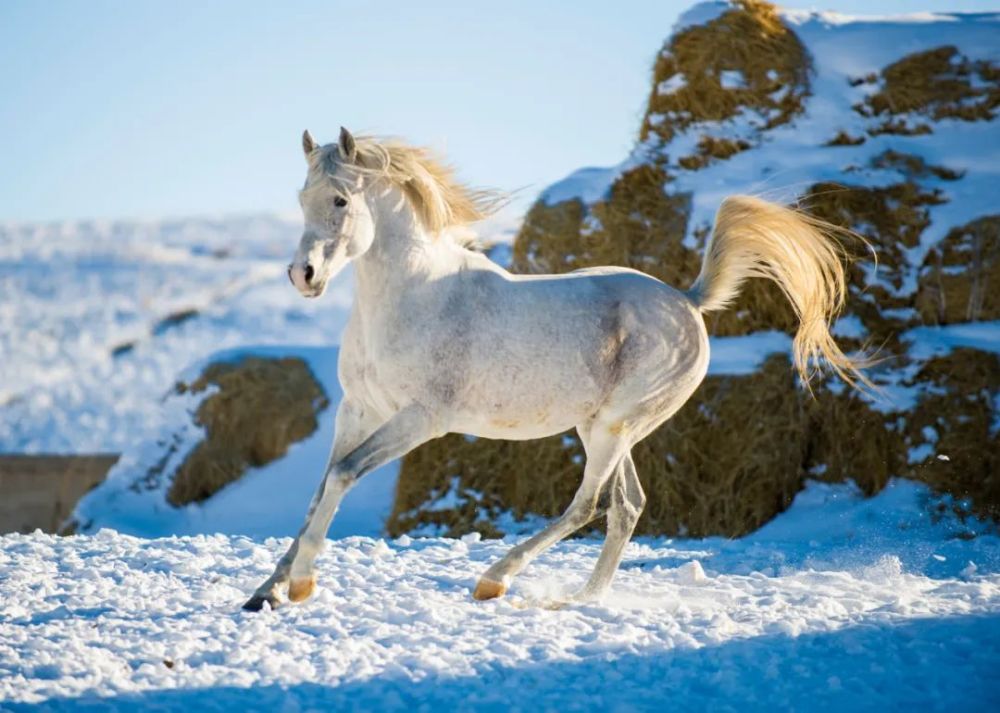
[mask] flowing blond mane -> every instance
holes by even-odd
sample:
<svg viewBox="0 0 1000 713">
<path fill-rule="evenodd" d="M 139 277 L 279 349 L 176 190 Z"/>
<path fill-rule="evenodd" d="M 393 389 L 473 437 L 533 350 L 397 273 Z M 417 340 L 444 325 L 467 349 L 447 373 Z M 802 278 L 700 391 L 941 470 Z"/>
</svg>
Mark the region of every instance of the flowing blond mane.
<svg viewBox="0 0 1000 713">
<path fill-rule="evenodd" d="M 503 206 L 507 198 L 498 191 L 471 188 L 457 180 L 451 167 L 441 161 L 429 149 L 409 145 L 397 139 L 381 139 L 369 136 L 360 136 L 355 138 L 357 155 L 353 163 L 342 161 L 337 144 L 326 145 L 316 150 L 321 154 L 314 167 L 320 171 L 340 189 L 346 192 L 348 180 L 352 173 L 378 177 L 387 180 L 401 189 L 425 229 L 435 235 L 445 233 L 459 236 L 463 234 L 461 230 L 453 230 L 487 218 Z"/>
</svg>

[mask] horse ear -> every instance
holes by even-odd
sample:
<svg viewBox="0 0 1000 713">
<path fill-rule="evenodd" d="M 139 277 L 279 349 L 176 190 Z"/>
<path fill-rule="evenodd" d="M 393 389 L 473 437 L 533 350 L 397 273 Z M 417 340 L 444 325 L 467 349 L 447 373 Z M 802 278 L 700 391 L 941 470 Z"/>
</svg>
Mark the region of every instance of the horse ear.
<svg viewBox="0 0 1000 713">
<path fill-rule="evenodd" d="M 305 130 L 302 136 L 302 146 L 305 156 L 308 158 L 312 151 L 314 151 L 318 146 L 317 142 L 314 139 L 309 131 Z"/>
<path fill-rule="evenodd" d="M 354 137 L 347 129 L 341 126 L 338 147 L 342 160 L 353 162 L 356 158 L 357 154 L 356 143 Z"/>
</svg>

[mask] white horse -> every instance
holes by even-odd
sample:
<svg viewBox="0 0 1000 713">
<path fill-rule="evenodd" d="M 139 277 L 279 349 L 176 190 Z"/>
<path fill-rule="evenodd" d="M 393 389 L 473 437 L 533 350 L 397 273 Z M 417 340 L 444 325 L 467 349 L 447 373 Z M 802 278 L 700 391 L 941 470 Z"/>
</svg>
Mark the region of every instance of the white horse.
<svg viewBox="0 0 1000 713">
<path fill-rule="evenodd" d="M 515 275 L 459 243 L 456 230 L 487 215 L 495 203 L 491 195 L 463 187 L 424 150 L 402 144 L 352 136 L 343 128 L 337 143 L 320 147 L 306 131 L 302 138 L 309 171 L 300 199 L 306 227 L 288 276 L 304 296 L 317 298 L 348 261 L 355 263 L 356 296 L 340 349 L 339 376 L 344 395 L 338 411 L 332 454 L 302 529 L 272 574 L 243 606 L 252 611 L 284 602 L 306 600 L 315 589 L 314 561 L 343 495 L 366 473 L 432 439 L 453 432 L 494 439 L 536 439 L 576 427 L 588 457 L 582 482 L 567 511 L 536 535 L 516 545 L 481 576 L 472 595 L 478 600 L 501 596 L 534 557 L 595 518 L 607 514 L 607 537 L 591 577 L 577 597 L 582 600 L 599 597 L 611 582 L 646 500 L 629 451 L 686 403 L 706 375 L 710 347 L 702 314 L 728 306 L 748 276 L 768 277 L 779 285 L 801 319 L 793 350 L 796 368 L 807 383 L 810 366 L 821 358 L 849 383 L 866 382 L 856 362 L 840 351 L 827 328 L 844 300 L 845 280 L 840 248 L 820 223 L 786 208 L 749 197 L 733 196 L 722 203 L 699 277 L 686 293 L 637 271 L 613 266 L 560 275 Z"/>
</svg>

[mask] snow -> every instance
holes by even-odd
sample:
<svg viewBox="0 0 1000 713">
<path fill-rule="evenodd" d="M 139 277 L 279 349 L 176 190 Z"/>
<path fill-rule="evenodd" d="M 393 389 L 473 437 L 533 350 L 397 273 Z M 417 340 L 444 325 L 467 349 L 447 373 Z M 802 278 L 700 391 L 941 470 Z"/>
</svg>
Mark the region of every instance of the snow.
<svg viewBox="0 0 1000 713">
<path fill-rule="evenodd" d="M 902 335 L 902 340 L 911 343 L 909 352 L 914 359 L 926 359 L 946 354 L 955 348 L 970 348 L 1000 354 L 1000 321 L 951 324 L 944 326 L 920 326 L 909 330 Z"/>
<path fill-rule="evenodd" d="M 722 88 L 727 90 L 745 88 L 746 86 L 746 81 L 742 72 L 738 70 L 723 70 L 719 76 L 720 84 Z"/>
<path fill-rule="evenodd" d="M 753 373 L 771 354 L 780 353 L 791 354 L 792 340 L 789 335 L 778 331 L 761 331 L 746 336 L 734 337 L 710 337 L 710 352 L 709 375 L 745 375 Z"/>
<path fill-rule="evenodd" d="M 703 25 L 716 19 L 731 8 L 731 3 L 722 1 L 716 0 L 709 2 L 703 2 L 695 4 L 683 12 L 673 26 L 671 34 L 675 35 L 695 25 Z"/>
<path fill-rule="evenodd" d="M 476 576 L 514 541 L 353 537 L 329 542 L 318 562 L 320 587 L 310 602 L 260 614 L 243 613 L 238 606 L 270 568 L 289 540 L 218 535 L 141 539 L 104 530 L 93 536 L 8 535 L 0 538 L 0 709 L 120 709 L 149 708 L 201 710 L 346 708 L 371 710 L 663 709 L 664 701 L 681 710 L 864 709 L 989 710 L 1000 687 L 1000 543 L 995 535 L 965 536 L 981 524 L 928 517 L 924 487 L 896 481 L 875 498 L 865 499 L 853 486 L 811 483 L 787 512 L 753 535 L 737 540 L 640 540 L 629 545 L 623 568 L 605 600 L 553 610 L 542 605 L 580 586 L 594 563 L 600 543 L 586 539 L 562 543 L 534 562 L 503 600 L 481 603 L 470 598 Z"/>
</svg>

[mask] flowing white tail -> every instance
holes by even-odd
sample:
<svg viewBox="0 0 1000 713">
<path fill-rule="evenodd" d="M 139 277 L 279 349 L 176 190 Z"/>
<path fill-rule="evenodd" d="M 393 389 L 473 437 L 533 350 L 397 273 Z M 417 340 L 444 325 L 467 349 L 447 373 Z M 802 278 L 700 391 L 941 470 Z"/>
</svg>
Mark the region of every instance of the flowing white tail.
<svg viewBox="0 0 1000 713">
<path fill-rule="evenodd" d="M 848 232 L 794 210 L 750 196 L 732 196 L 724 200 L 718 211 L 713 232 L 706 250 L 700 273 L 687 295 L 705 312 L 725 309 L 735 300 L 744 281 L 752 277 L 764 277 L 776 283 L 791 303 L 800 324 L 793 343 L 793 360 L 802 380 L 808 385 L 810 378 L 810 364 L 822 357 L 838 376 L 853 387 L 874 387 L 861 370 L 866 362 L 846 356 L 834 341 L 829 330 L 831 321 L 845 304 L 846 281 L 843 263 L 846 255 L 835 234 Z"/>
</svg>

